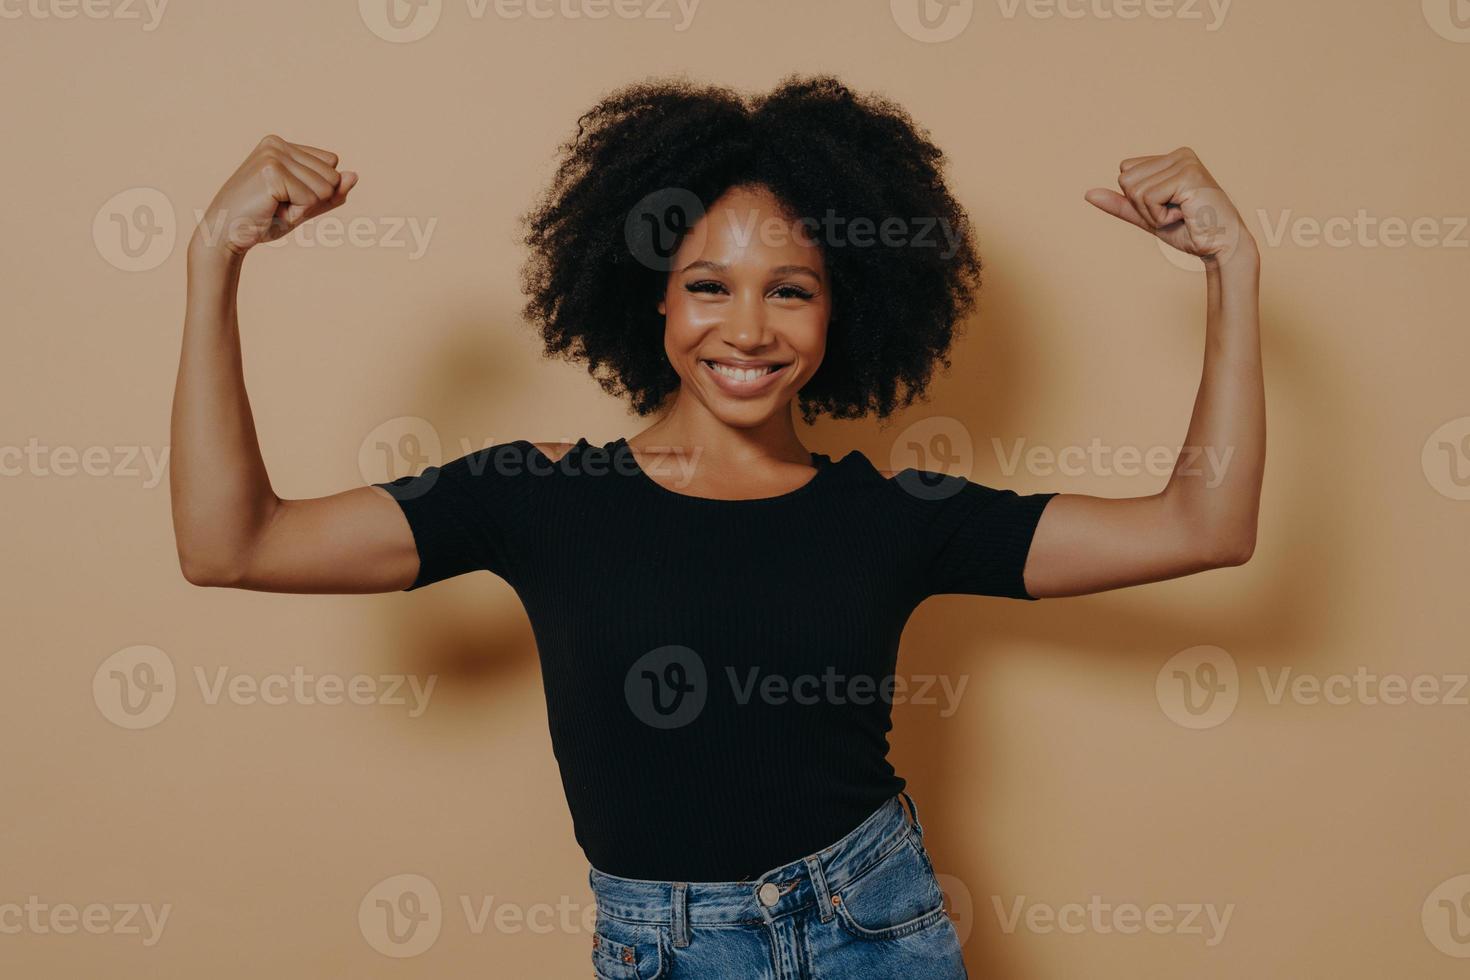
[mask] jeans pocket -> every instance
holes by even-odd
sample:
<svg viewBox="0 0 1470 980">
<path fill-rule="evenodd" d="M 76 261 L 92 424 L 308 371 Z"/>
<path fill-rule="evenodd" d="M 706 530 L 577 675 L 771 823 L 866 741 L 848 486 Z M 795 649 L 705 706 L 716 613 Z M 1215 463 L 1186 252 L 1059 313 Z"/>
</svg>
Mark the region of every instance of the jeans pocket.
<svg viewBox="0 0 1470 980">
<path fill-rule="evenodd" d="M 657 980 L 665 975 L 668 961 L 666 929 L 654 924 L 617 919 L 598 912 L 592 940 L 592 961 L 595 973 L 602 980 Z"/>
<path fill-rule="evenodd" d="M 912 831 L 903 838 L 902 842 L 860 876 L 837 891 L 833 897 L 839 923 L 849 932 L 863 939 L 877 940 L 902 938 L 942 922 L 947 918 L 943 895 L 922 844 Z"/>
</svg>

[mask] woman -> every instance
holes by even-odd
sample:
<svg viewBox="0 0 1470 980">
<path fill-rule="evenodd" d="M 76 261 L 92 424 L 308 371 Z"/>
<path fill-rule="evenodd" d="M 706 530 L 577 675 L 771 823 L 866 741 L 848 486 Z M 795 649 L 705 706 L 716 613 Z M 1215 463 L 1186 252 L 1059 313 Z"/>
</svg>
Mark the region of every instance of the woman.
<svg viewBox="0 0 1470 980">
<path fill-rule="evenodd" d="M 886 417 L 921 396 L 972 303 L 980 269 L 967 218 L 941 179 L 942 154 L 897 106 L 823 78 L 790 80 L 759 99 L 672 81 L 632 86 L 606 98 L 582 118 L 547 197 L 528 217 L 527 311 L 552 353 L 577 359 L 653 424 L 607 444 L 507 442 L 411 477 L 318 499 L 282 500 L 273 493 L 256 441 L 241 370 L 234 292 L 246 251 L 342 204 L 358 179 L 330 152 L 268 136 L 219 192 L 190 248 L 188 310 L 173 418 L 173 510 L 182 572 L 194 584 L 286 592 L 369 592 L 411 589 L 481 568 L 510 581 L 525 605 L 539 646 L 553 744 L 599 912 L 591 952 L 600 977 L 963 977 L 965 971 L 912 801 L 886 757 L 896 651 L 905 619 L 927 595 L 964 592 L 1027 599 L 1098 592 L 1245 562 L 1253 550 L 1264 450 L 1264 415 L 1257 321 L 1258 252 L 1234 207 L 1190 150 L 1124 160 L 1115 190 L 1089 190 L 1090 203 L 1203 260 L 1208 291 L 1204 371 L 1185 444 L 1230 453 L 1225 475 L 1201 473 L 1187 452 L 1161 493 L 1130 499 L 1011 492 L 917 469 L 882 473 L 857 451 L 835 460 L 805 449 L 792 416 Z"/>
</svg>

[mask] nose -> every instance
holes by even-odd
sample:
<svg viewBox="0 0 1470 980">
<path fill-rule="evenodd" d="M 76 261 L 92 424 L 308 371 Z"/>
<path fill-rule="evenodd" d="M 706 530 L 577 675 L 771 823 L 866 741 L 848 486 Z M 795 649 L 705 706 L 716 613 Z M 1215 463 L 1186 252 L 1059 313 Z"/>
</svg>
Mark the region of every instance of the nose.
<svg viewBox="0 0 1470 980">
<path fill-rule="evenodd" d="M 760 349 L 770 343 L 769 328 L 763 296 L 753 296 L 743 291 L 729 307 L 729 314 L 721 324 L 719 332 L 722 340 L 733 348 L 745 351 Z"/>
</svg>

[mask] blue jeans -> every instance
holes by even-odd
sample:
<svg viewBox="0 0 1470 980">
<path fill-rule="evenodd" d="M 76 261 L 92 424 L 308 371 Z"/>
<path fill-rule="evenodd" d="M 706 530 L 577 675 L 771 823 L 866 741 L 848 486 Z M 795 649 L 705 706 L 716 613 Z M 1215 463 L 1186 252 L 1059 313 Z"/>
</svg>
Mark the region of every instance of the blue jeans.
<svg viewBox="0 0 1470 980">
<path fill-rule="evenodd" d="M 906 792 L 888 800 L 851 832 L 821 851 L 742 882 L 657 882 L 622 878 L 591 869 L 588 877 L 596 901 L 596 930 L 591 944 L 595 975 L 603 980 L 725 980 L 806 980 L 810 978 L 960 980 L 967 977 L 956 932 L 946 910 L 922 836 L 916 805 Z"/>
</svg>

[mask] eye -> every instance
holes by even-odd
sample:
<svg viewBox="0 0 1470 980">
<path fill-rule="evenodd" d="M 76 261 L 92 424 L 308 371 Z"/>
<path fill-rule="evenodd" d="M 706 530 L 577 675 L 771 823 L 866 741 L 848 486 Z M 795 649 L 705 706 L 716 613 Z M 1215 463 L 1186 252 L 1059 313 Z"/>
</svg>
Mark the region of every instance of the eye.
<svg viewBox="0 0 1470 980">
<path fill-rule="evenodd" d="M 812 299 L 814 294 L 810 291 L 800 286 L 793 284 L 783 284 L 773 289 L 771 295 L 781 299 L 789 299 L 808 300 Z"/>
<path fill-rule="evenodd" d="M 701 280 L 684 285 L 687 292 L 694 293 L 705 293 L 712 294 L 724 292 L 725 288 L 723 284 L 717 281 L 711 280 Z"/>
</svg>

